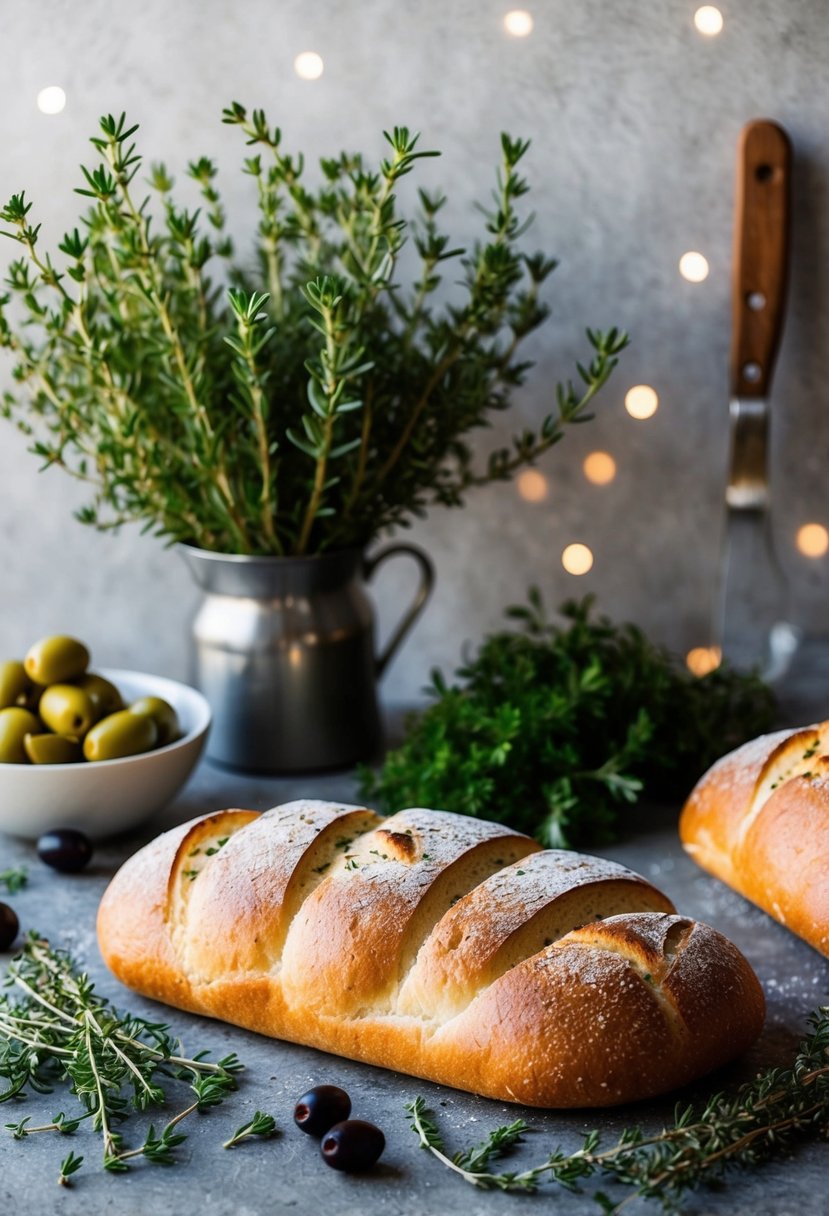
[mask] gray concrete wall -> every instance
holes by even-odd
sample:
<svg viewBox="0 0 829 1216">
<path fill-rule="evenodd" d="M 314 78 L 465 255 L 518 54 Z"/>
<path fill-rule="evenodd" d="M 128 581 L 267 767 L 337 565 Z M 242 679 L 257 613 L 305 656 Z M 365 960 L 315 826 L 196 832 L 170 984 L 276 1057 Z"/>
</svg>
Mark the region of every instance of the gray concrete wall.
<svg viewBox="0 0 829 1216">
<path fill-rule="evenodd" d="M 829 585 L 829 559 L 808 562 L 794 548 L 795 530 L 807 521 L 829 522 L 825 480 L 829 400 L 825 381 L 829 223 L 829 24 L 826 0 L 730 0 L 720 36 L 706 39 L 693 28 L 693 1 L 545 0 L 530 5 L 536 28 L 528 39 L 509 38 L 502 29 L 506 0 L 315 0 L 82 1 L 30 0 L 24 5 L 3 4 L 0 50 L 0 196 L 25 187 L 53 244 L 78 212 L 71 188 L 99 112 L 123 109 L 139 122 L 146 157 L 179 165 L 199 151 L 218 155 L 235 225 L 251 216 L 239 163 L 238 136 L 219 124 L 220 107 L 232 98 L 263 107 L 284 128 L 286 143 L 315 156 L 352 146 L 380 152 L 382 127 L 407 122 L 445 155 L 425 176 L 442 181 L 452 197 L 451 225 L 459 242 L 474 234 L 470 199 L 487 191 L 501 128 L 533 138 L 527 165 L 537 217 L 533 242 L 562 258 L 548 290 L 554 318 L 530 344 L 537 370 L 517 400 L 505 433 L 542 416 L 557 378 L 584 352 L 583 325 L 623 325 L 635 340 L 602 400 L 596 421 L 569 436 L 542 464 L 550 489 L 543 503 L 526 503 L 510 485 L 480 491 L 463 512 L 437 512 L 410 533 L 436 558 L 440 584 L 427 615 L 386 679 L 386 694 L 394 701 L 414 699 L 431 665 L 454 663 L 462 643 L 498 623 L 502 607 L 537 581 L 551 603 L 591 590 L 614 617 L 634 619 L 681 652 L 705 641 L 717 563 L 727 447 L 726 380 L 734 156 L 739 129 L 752 116 L 774 117 L 789 129 L 796 151 L 794 255 L 789 316 L 774 389 L 775 534 L 804 625 L 822 628 Z M 135 532 L 103 537 L 73 522 L 76 488 L 57 472 L 40 475 L 21 438 L 7 424 L 0 432 L 0 561 L 0 652 L 13 655 L 44 631 L 71 630 L 91 641 L 98 662 L 184 675 L 187 624 L 196 596 L 177 556 Z M 386 570 L 376 587 L 382 621 L 387 628 L 408 592 L 407 572 Z M 633 421 L 622 404 L 628 386 L 644 382 L 657 388 L 661 408 L 649 421 Z M 601 489 L 586 483 L 581 462 L 595 448 L 611 452 L 619 467 L 615 482 Z M 560 567 L 561 550 L 578 539 L 596 554 L 591 574 L 575 579 Z M 708 280 L 695 286 L 681 279 L 676 264 L 684 250 L 701 250 L 711 263 Z M 69 98 L 63 114 L 47 118 L 35 108 L 36 93 L 47 84 L 61 84 Z M 315 83 L 298 79 L 291 64 L 307 48 L 322 54 L 326 72 Z"/>
</svg>

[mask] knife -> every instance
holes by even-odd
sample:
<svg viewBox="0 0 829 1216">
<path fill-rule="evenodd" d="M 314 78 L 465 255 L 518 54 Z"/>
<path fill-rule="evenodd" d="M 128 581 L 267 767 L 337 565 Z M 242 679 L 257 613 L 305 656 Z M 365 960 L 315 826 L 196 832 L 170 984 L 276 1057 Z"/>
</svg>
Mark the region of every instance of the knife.
<svg viewBox="0 0 829 1216">
<path fill-rule="evenodd" d="M 769 120 L 753 120 L 743 128 L 738 146 L 732 287 L 732 338 L 730 358 L 730 409 L 731 447 L 726 499 L 725 535 L 714 634 L 722 656 L 735 668 L 759 670 L 768 681 L 778 680 L 788 669 L 799 642 L 799 630 L 792 624 L 789 588 L 774 549 L 771 526 L 771 502 L 768 472 L 769 393 L 783 326 L 787 281 L 790 211 L 791 143 L 781 126 Z"/>
</svg>

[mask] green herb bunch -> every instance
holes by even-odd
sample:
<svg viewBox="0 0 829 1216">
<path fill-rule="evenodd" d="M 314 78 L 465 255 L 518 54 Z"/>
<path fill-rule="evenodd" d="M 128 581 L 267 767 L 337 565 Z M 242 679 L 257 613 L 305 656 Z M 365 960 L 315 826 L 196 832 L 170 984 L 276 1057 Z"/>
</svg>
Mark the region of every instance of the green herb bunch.
<svg viewBox="0 0 829 1216">
<path fill-rule="evenodd" d="M 80 1106 L 75 1114 L 56 1113 L 50 1122 L 35 1126 L 29 1116 L 5 1126 L 17 1140 L 39 1133 L 73 1134 L 86 1119 L 100 1133 L 104 1169 L 123 1174 L 140 1158 L 165 1166 L 176 1162 L 175 1151 L 187 1138 L 178 1125 L 191 1114 L 217 1106 L 236 1088 L 236 1074 L 243 1068 L 234 1054 L 210 1063 L 203 1051 L 188 1059 L 167 1026 L 117 1011 L 111 1003 L 97 994 L 87 975 L 79 971 L 68 952 L 52 948 L 34 933 L 28 936 L 22 952 L 11 961 L 4 981 L 10 991 L 0 998 L 0 1081 L 7 1084 L 0 1092 L 0 1103 L 20 1100 L 28 1092 L 51 1093 L 57 1085 L 66 1085 Z M 142 1144 L 128 1148 L 119 1127 L 133 1114 L 165 1106 L 168 1085 L 182 1081 L 190 1090 L 188 1102 L 158 1130 L 150 1123 Z M 231 1139 L 234 1143 L 248 1135 L 273 1134 L 274 1120 L 257 1112 L 254 1122 L 239 1129 Z M 84 1160 L 72 1152 L 60 1166 L 59 1181 L 66 1185 Z"/>
<path fill-rule="evenodd" d="M 643 792 L 653 798 L 683 795 L 713 760 L 769 727 L 775 706 L 771 692 L 757 676 L 739 674 L 723 666 L 702 678 L 693 677 L 637 628 L 591 617 L 592 599 L 563 604 L 561 625 L 547 621 L 539 592 L 533 588 L 527 605 L 510 608 L 506 615 L 519 624 L 485 638 L 477 653 L 456 671 L 457 682 L 451 685 L 435 670 L 429 692 L 437 699 L 423 713 L 410 715 L 403 744 L 388 753 L 380 771 L 362 770 L 362 792 L 389 812 L 406 805 L 425 805 L 506 822 L 552 847 L 605 843 L 619 833 L 624 805 L 636 802 Z"/>
<path fill-rule="evenodd" d="M 825 1137 L 829 1120 L 829 1008 L 823 1006 L 809 1016 L 810 1032 L 804 1039 L 790 1068 L 766 1070 L 731 1094 L 715 1093 L 702 1108 L 677 1107 L 673 1124 L 650 1136 L 638 1126 L 625 1129 L 615 1143 L 603 1148 L 599 1131 L 589 1132 L 580 1148 L 570 1154 L 557 1148 L 534 1167 L 498 1172 L 491 1165 L 513 1151 L 531 1129 L 522 1118 L 492 1131 L 482 1143 L 448 1157 L 438 1125 L 420 1097 L 406 1108 L 422 1147 L 431 1151 L 444 1165 L 478 1188 L 517 1192 L 535 1192 L 544 1181 L 553 1181 L 573 1192 L 586 1179 L 596 1178 L 628 1188 L 626 1196 L 617 1200 L 598 1190 L 592 1196 L 607 1216 L 613 1216 L 638 1196 L 658 1201 L 665 1212 L 681 1212 L 683 1196 L 703 1184 L 719 1182 L 730 1170 L 751 1168 L 768 1159 L 790 1152 L 794 1142 Z"/>
<path fill-rule="evenodd" d="M 259 220 L 251 265 L 236 259 L 212 160 L 203 157 L 188 163 L 194 207 L 177 200 L 167 167 L 154 164 L 144 190 L 141 158 L 124 115 L 104 117 L 92 142 L 99 163 L 81 169 L 88 208 L 58 246 L 60 260 L 42 250 L 41 233 L 24 194 L 15 194 L 0 212 L 0 232 L 21 246 L 0 299 L 0 344 L 13 352 L 18 392 L 6 394 L 2 409 L 26 431 L 44 467 L 58 465 L 89 486 L 92 500 L 78 513 L 81 521 L 106 529 L 134 520 L 167 539 L 229 553 L 298 554 L 363 545 L 385 528 L 406 524 L 433 504 L 460 506 L 470 487 L 505 479 L 558 442 L 567 424 L 588 420 L 588 404 L 606 381 L 628 339 L 616 330 L 587 332 L 592 356 L 577 368 L 581 384 L 559 384 L 554 409 L 536 430 L 527 429 L 477 467 L 467 439 L 506 406 L 531 365 L 518 359 L 518 346 L 548 315 L 538 293 L 556 262 L 520 247 L 527 221 L 519 212 L 528 184 L 518 170 L 529 144 L 503 134 L 495 200 L 484 212 L 484 235 L 467 250 L 453 247 L 439 222 L 445 197 L 421 189 L 412 219 L 401 213 L 397 188 L 421 158 L 433 156 L 405 126 L 386 133 L 389 151 L 376 167 L 348 152 L 320 161 L 320 181 L 308 184 L 302 155 L 289 154 L 263 112 L 232 103 L 222 120 L 238 128 L 250 151 L 242 165 L 256 192 Z M 399 256 L 407 241 L 417 257 L 413 280 L 401 283 Z M 435 301 L 448 267 L 456 288 Z"/>
</svg>

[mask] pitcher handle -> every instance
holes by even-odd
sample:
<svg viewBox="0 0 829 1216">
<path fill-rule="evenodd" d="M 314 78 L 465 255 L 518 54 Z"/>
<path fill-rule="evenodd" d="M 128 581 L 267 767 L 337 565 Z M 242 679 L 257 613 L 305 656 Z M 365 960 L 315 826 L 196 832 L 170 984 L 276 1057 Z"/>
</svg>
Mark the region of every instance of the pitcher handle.
<svg viewBox="0 0 829 1216">
<path fill-rule="evenodd" d="M 414 600 L 390 637 L 383 651 L 375 660 L 375 672 L 378 679 L 382 676 L 390 661 L 421 613 L 433 589 L 435 578 L 435 571 L 432 561 L 422 549 L 411 544 L 402 543 L 390 545 L 371 557 L 364 560 L 363 571 L 366 581 L 370 580 L 378 568 L 390 558 L 399 555 L 407 555 L 413 558 L 420 568 L 420 581 Z"/>
</svg>

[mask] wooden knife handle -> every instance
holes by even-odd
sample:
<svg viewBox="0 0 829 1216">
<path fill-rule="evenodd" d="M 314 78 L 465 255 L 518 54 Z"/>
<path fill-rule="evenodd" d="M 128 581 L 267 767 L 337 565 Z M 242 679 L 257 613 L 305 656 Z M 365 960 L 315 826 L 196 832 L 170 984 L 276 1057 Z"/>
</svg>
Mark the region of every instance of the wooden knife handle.
<svg viewBox="0 0 829 1216">
<path fill-rule="evenodd" d="M 790 213 L 791 146 L 788 136 L 780 126 L 770 120 L 754 120 L 742 129 L 738 150 L 732 291 L 733 320 L 730 377 L 731 394 L 735 397 L 763 398 L 768 394 L 783 324 L 787 277 Z"/>
</svg>

